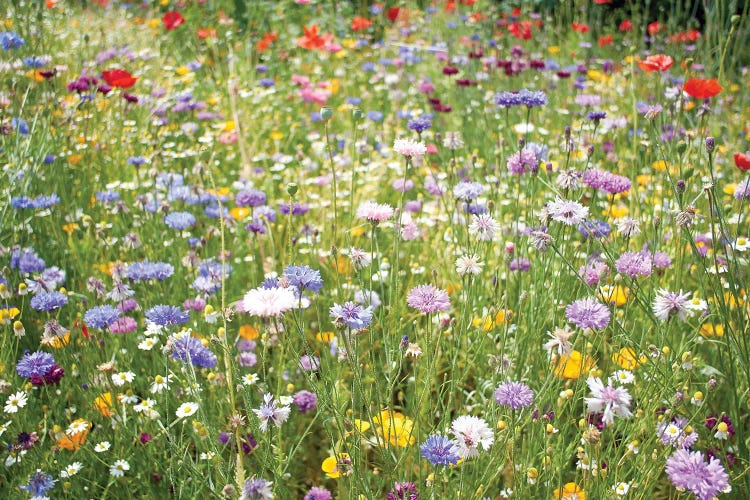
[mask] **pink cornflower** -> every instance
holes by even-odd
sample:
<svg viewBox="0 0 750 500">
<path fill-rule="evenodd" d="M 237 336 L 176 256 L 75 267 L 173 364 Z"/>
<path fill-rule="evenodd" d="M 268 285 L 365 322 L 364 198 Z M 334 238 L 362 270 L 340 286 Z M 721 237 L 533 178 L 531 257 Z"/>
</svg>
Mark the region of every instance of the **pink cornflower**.
<svg viewBox="0 0 750 500">
<path fill-rule="evenodd" d="M 431 285 L 419 285 L 411 290 L 407 297 L 407 304 L 411 307 L 419 310 L 424 313 L 432 313 L 446 310 L 450 307 L 450 303 L 448 295 L 446 291 L 437 288 Z"/>
<path fill-rule="evenodd" d="M 675 316 L 683 322 L 690 312 L 689 305 L 691 297 L 690 294 L 683 294 L 681 289 L 680 292 L 671 292 L 661 288 L 657 293 L 653 305 L 653 311 L 657 318 L 663 321 L 667 321 L 671 316 Z"/>
<path fill-rule="evenodd" d="M 585 399 L 589 411 L 598 413 L 603 411 L 603 420 L 604 424 L 609 425 L 613 423 L 616 415 L 622 418 L 628 418 L 632 416 L 629 408 L 632 399 L 626 388 L 620 387 L 614 388 L 609 381 L 606 387 L 600 378 L 589 377 L 587 383 L 591 391 L 592 396 Z"/>
<path fill-rule="evenodd" d="M 386 204 L 380 204 L 373 202 L 363 202 L 357 210 L 357 217 L 365 219 L 374 224 L 377 224 L 385 221 L 394 215 L 394 209 Z"/>
<path fill-rule="evenodd" d="M 424 143 L 408 139 L 395 139 L 393 147 L 394 151 L 408 158 L 423 156 L 428 151 Z"/>
<path fill-rule="evenodd" d="M 240 304 L 241 306 L 240 310 L 249 314 L 262 317 L 278 317 L 284 314 L 288 310 L 294 308 L 298 304 L 298 300 L 294 291 L 290 288 L 283 288 L 279 287 L 267 288 L 260 287 L 247 292 Z"/>
<path fill-rule="evenodd" d="M 565 200 L 558 197 L 555 200 L 547 203 L 546 207 L 548 215 L 554 220 L 568 225 L 577 226 L 587 218 L 589 213 L 589 208 L 584 206 L 577 202 L 569 200 Z"/>
</svg>

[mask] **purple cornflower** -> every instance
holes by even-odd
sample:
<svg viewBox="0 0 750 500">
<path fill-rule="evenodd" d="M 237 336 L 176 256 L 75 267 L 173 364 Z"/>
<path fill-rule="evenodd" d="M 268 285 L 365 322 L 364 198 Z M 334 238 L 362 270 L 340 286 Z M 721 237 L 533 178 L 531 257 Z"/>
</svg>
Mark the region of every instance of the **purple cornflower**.
<svg viewBox="0 0 750 500">
<path fill-rule="evenodd" d="M 535 152 L 527 148 L 525 148 L 520 151 L 515 153 L 507 159 L 507 167 L 508 171 L 514 174 L 521 175 L 529 172 L 536 173 L 539 168 L 539 161 Z"/>
<path fill-rule="evenodd" d="M 509 269 L 512 271 L 529 272 L 531 263 L 529 259 L 522 257 L 520 258 L 516 258 L 512 259 L 509 263 Z"/>
<path fill-rule="evenodd" d="M 653 303 L 653 311 L 657 318 L 663 321 L 667 321 L 671 316 L 675 316 L 683 322 L 690 312 L 689 306 L 690 300 L 690 294 L 683 294 L 681 289 L 680 292 L 673 292 L 663 289 L 659 289 Z"/>
<path fill-rule="evenodd" d="M 673 485 L 678 488 L 692 492 L 699 500 L 710 500 L 729 487 L 728 476 L 720 460 L 711 457 L 707 464 L 701 451 L 691 452 L 684 448 L 676 451 L 667 459 L 665 471 Z"/>
<path fill-rule="evenodd" d="M 587 119 L 596 123 L 597 124 L 606 117 L 606 112 L 602 111 L 590 111 L 587 115 Z"/>
<path fill-rule="evenodd" d="M 37 470 L 29 479 L 28 485 L 20 486 L 20 489 L 29 492 L 32 498 L 47 498 L 47 492 L 54 487 L 56 481 L 52 476 L 47 474 L 40 469 Z"/>
<path fill-rule="evenodd" d="M 309 391 L 305 390 L 301 390 L 293 395 L 293 401 L 296 406 L 301 413 L 306 413 L 315 410 L 317 407 L 317 396 L 313 393 Z"/>
<path fill-rule="evenodd" d="M 308 204 L 303 203 L 293 202 L 290 209 L 290 203 L 283 203 L 279 205 L 279 211 L 285 215 L 289 215 L 291 209 L 291 214 L 295 216 L 303 215 L 309 212 L 310 209 Z"/>
<path fill-rule="evenodd" d="M 661 422 L 657 427 L 657 436 L 664 445 L 669 445 L 675 448 L 691 448 L 699 438 L 698 434 L 693 429 L 688 433 L 686 429 L 689 423 L 687 419 L 683 417 L 676 417 L 670 421 Z"/>
<path fill-rule="evenodd" d="M 522 89 L 519 93 L 519 97 L 521 104 L 527 106 L 527 108 L 538 107 L 546 105 L 548 101 L 547 96 L 543 91 L 530 91 L 526 89 Z"/>
<path fill-rule="evenodd" d="M 584 206 L 577 202 L 556 197 L 556 199 L 547 203 L 545 207 L 548 215 L 554 220 L 568 225 L 577 226 L 588 217 L 589 208 Z"/>
<path fill-rule="evenodd" d="M 270 393 L 266 393 L 264 396 L 264 401 L 258 409 L 254 409 L 252 410 L 258 417 L 260 421 L 260 429 L 262 432 L 266 432 L 269 422 L 272 422 L 276 427 L 280 427 L 288 419 L 290 412 L 289 406 L 281 406 L 278 400 L 274 399 L 274 396 Z"/>
<path fill-rule="evenodd" d="M 423 458 L 428 460 L 434 465 L 447 465 L 456 464 L 460 458 L 454 441 L 446 436 L 440 435 L 430 435 L 420 447 L 420 450 Z"/>
<path fill-rule="evenodd" d="M 133 331 L 137 328 L 137 323 L 132 317 L 125 316 L 117 319 L 114 323 L 109 326 L 110 332 L 114 334 L 122 334 L 129 333 Z"/>
<path fill-rule="evenodd" d="M 46 268 L 46 264 L 44 260 L 40 258 L 33 248 L 14 248 L 11 253 L 10 266 L 11 269 L 17 268 L 21 274 L 29 274 L 37 272 L 42 272 Z"/>
<path fill-rule="evenodd" d="M 387 493 L 387 500 L 416 500 L 419 498 L 419 494 L 414 483 L 412 482 L 395 482 L 393 488 Z"/>
<path fill-rule="evenodd" d="M 579 231 L 584 238 L 591 238 L 589 237 L 602 238 L 608 236 L 611 232 L 611 227 L 607 222 L 597 219 L 585 221 L 579 225 Z"/>
<path fill-rule="evenodd" d="M 508 381 L 501 384 L 495 389 L 494 394 L 495 401 L 502 406 L 507 406 L 514 410 L 517 410 L 529 406 L 533 401 L 534 393 L 525 383 Z"/>
<path fill-rule="evenodd" d="M 155 279 L 161 281 L 170 277 L 174 272 L 173 266 L 167 263 L 161 262 L 155 262 L 143 261 L 141 262 L 136 262 L 128 265 L 125 271 L 125 276 L 132 281 L 149 280 Z"/>
<path fill-rule="evenodd" d="M 236 194 L 235 199 L 235 204 L 239 207 L 258 207 L 265 204 L 267 199 L 266 195 L 263 191 L 252 189 L 243 189 Z"/>
<path fill-rule="evenodd" d="M 599 169 L 589 169 L 584 172 L 582 179 L 583 183 L 591 187 L 605 192 L 609 194 L 618 194 L 630 190 L 632 184 L 630 180 L 626 177 L 603 170 Z"/>
<path fill-rule="evenodd" d="M 353 329 L 362 329 L 367 327 L 370 323 L 372 319 L 372 312 L 373 310 L 371 306 L 365 307 L 353 302 L 345 302 L 343 305 L 335 304 L 330 308 L 330 317 L 333 319 L 334 325 L 343 327 L 344 325 Z"/>
<path fill-rule="evenodd" d="M 316 293 L 322 289 L 323 283 L 320 272 L 311 268 L 304 264 L 299 266 L 295 265 L 290 265 L 284 269 L 283 276 L 288 280 L 290 284 L 298 288 L 300 292 L 305 289 L 308 289 Z"/>
<path fill-rule="evenodd" d="M 103 203 L 107 203 L 116 201 L 120 198 L 120 194 L 118 191 L 110 190 L 106 190 L 104 191 L 98 191 L 95 195 L 96 200 Z"/>
<path fill-rule="evenodd" d="M 42 377 L 50 373 L 55 365 L 54 357 L 50 354 L 43 351 L 37 351 L 33 353 L 27 353 L 17 362 L 16 369 L 18 375 L 25 378 Z"/>
<path fill-rule="evenodd" d="M 477 182 L 460 181 L 453 189 L 453 194 L 455 199 L 467 202 L 471 202 L 483 194 L 485 190 L 482 184 Z"/>
<path fill-rule="evenodd" d="M 736 185 L 733 195 L 736 200 L 746 200 L 750 199 L 750 176 Z"/>
<path fill-rule="evenodd" d="M 272 482 L 266 480 L 262 478 L 254 477 L 254 478 L 246 480 L 243 487 L 243 492 L 239 500 L 273 500 Z"/>
<path fill-rule="evenodd" d="M 407 126 L 410 130 L 420 133 L 430 128 L 431 128 L 431 121 L 428 117 L 424 116 L 419 117 L 408 121 Z"/>
<path fill-rule="evenodd" d="M 616 260 L 616 267 L 617 271 L 631 278 L 635 278 L 639 276 L 649 276 L 652 271 L 652 259 L 650 253 L 641 251 L 642 252 L 625 252 Z"/>
<path fill-rule="evenodd" d="M 88 310 L 84 316 L 84 322 L 90 327 L 103 329 L 108 327 L 116 321 L 120 316 L 121 312 L 111 305 L 105 305 L 101 306 L 98 306 Z"/>
<path fill-rule="evenodd" d="M 194 215 L 188 212 L 172 212 L 164 217 L 164 222 L 168 227 L 182 231 L 187 229 L 191 227 L 196 223 L 196 219 Z"/>
<path fill-rule="evenodd" d="M 517 93 L 506 91 L 502 91 L 495 94 L 494 101 L 497 106 L 508 108 L 522 104 L 521 95 Z"/>
<path fill-rule="evenodd" d="M 179 325 L 188 322 L 189 318 L 189 314 L 178 307 L 169 305 L 157 305 L 147 310 L 145 314 L 148 320 L 160 326 Z"/>
<path fill-rule="evenodd" d="M 585 298 L 578 300 L 570 304 L 566 307 L 566 316 L 568 320 L 577 326 L 583 329 L 589 328 L 600 330 L 606 328 L 610 320 L 610 311 L 608 307 L 590 296 Z"/>
<path fill-rule="evenodd" d="M 579 269 L 579 275 L 588 286 L 595 286 L 606 276 L 609 271 L 609 268 L 606 263 L 596 260 L 595 260 L 589 262 L 584 266 Z"/>
<path fill-rule="evenodd" d="M 611 385 L 611 381 L 605 386 L 599 377 L 589 377 L 587 383 L 591 391 L 591 397 L 584 398 L 590 412 L 603 413 L 602 420 L 605 425 L 613 424 L 615 416 L 627 419 L 632 416 L 629 407 L 632 399 L 626 388 L 622 387 L 615 388 Z"/>
<path fill-rule="evenodd" d="M 67 296 L 60 292 L 54 291 L 43 291 L 31 298 L 30 305 L 31 307 L 36 310 L 49 312 L 59 308 L 67 304 L 68 300 Z"/>
<path fill-rule="evenodd" d="M 312 487 L 305 495 L 302 500 L 333 500 L 331 492 L 325 488 L 321 487 Z"/>
<path fill-rule="evenodd" d="M 172 357 L 173 359 L 191 363 L 198 368 L 212 368 L 216 366 L 217 362 L 217 357 L 211 350 L 204 346 L 200 340 L 190 335 L 186 335 L 176 339 L 172 344 Z"/>
<path fill-rule="evenodd" d="M 432 313 L 440 311 L 444 311 L 450 308 L 450 302 L 448 294 L 445 290 L 438 289 L 432 285 L 420 285 L 413 288 L 409 293 L 407 297 L 407 302 L 408 306 L 417 309 L 421 312 L 426 313 Z"/>
</svg>

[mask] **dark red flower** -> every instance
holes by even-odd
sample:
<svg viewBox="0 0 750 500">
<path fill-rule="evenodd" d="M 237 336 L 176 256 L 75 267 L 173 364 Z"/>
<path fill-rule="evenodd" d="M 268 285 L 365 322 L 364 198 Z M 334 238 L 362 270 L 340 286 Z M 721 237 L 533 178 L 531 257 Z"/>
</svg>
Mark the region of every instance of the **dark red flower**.
<svg viewBox="0 0 750 500">
<path fill-rule="evenodd" d="M 399 15 L 401 9 L 397 7 L 393 7 L 393 8 L 388 9 L 386 13 L 387 18 L 392 22 L 395 22 Z"/>
<path fill-rule="evenodd" d="M 745 153 L 735 152 L 734 155 L 734 161 L 737 168 L 744 171 L 750 171 L 750 154 Z"/>
<path fill-rule="evenodd" d="M 162 19 L 166 30 L 173 30 L 184 24 L 185 20 L 183 16 L 177 11 L 170 11 L 165 13 Z"/>
<path fill-rule="evenodd" d="M 692 97 L 698 99 L 707 99 L 718 95 L 724 88 L 719 84 L 717 79 L 702 79 L 690 78 L 683 84 L 683 91 Z"/>
<path fill-rule="evenodd" d="M 132 87 L 137 82 L 137 78 L 132 76 L 129 72 L 121 69 L 113 69 L 115 70 L 102 71 L 102 79 L 111 87 L 123 88 L 123 89 Z"/>
</svg>

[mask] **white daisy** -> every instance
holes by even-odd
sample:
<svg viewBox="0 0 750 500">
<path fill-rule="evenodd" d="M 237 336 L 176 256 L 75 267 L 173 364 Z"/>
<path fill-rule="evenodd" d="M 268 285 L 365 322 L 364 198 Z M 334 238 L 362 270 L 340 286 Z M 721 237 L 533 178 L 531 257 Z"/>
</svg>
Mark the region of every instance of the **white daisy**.
<svg viewBox="0 0 750 500">
<path fill-rule="evenodd" d="M 199 407 L 198 403 L 192 402 L 187 402 L 180 405 L 176 411 L 177 418 L 183 418 L 191 416 L 198 411 Z"/>
<path fill-rule="evenodd" d="M 28 399 L 26 393 L 22 391 L 18 391 L 7 398 L 4 410 L 5 413 L 16 413 L 21 408 L 25 407 L 27 403 Z"/>
</svg>

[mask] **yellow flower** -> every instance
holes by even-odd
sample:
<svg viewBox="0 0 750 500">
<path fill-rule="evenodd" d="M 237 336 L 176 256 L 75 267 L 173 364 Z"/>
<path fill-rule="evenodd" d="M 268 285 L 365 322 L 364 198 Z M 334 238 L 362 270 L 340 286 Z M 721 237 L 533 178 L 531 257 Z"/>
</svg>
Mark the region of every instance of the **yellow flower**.
<svg viewBox="0 0 750 500">
<path fill-rule="evenodd" d="M 243 339 L 248 340 L 254 340 L 258 338 L 259 334 L 257 330 L 253 325 L 249 324 L 243 324 L 239 329 L 239 334 Z"/>
<path fill-rule="evenodd" d="M 549 46 L 547 49 L 550 54 L 554 55 L 559 53 L 561 49 L 560 46 Z"/>
<path fill-rule="evenodd" d="M 724 334 L 724 327 L 720 324 L 716 324 L 706 323 L 701 325 L 700 332 L 704 337 L 722 337 Z"/>
<path fill-rule="evenodd" d="M 631 370 L 642 364 L 646 363 L 647 359 L 644 355 L 638 356 L 632 348 L 625 347 L 612 355 L 612 361 L 622 368 L 627 370 Z"/>
<path fill-rule="evenodd" d="M 175 69 L 175 72 L 180 76 L 184 76 L 190 72 L 190 69 L 186 66 L 183 65 Z"/>
<path fill-rule="evenodd" d="M 0 324 L 9 324 L 11 320 L 15 318 L 20 312 L 19 308 L 13 307 L 4 307 L 0 309 Z"/>
<path fill-rule="evenodd" d="M 557 500 L 585 500 L 585 492 L 576 483 L 570 482 L 565 484 L 562 488 L 558 488 L 554 490 L 553 498 Z"/>
<path fill-rule="evenodd" d="M 629 289 L 620 285 L 613 286 L 605 285 L 600 288 L 599 296 L 604 301 L 614 305 L 620 307 L 626 304 L 628 299 Z"/>
<path fill-rule="evenodd" d="M 376 431 L 388 444 L 399 447 L 405 447 L 414 443 L 416 438 L 412 435 L 414 422 L 411 419 L 398 412 L 392 412 L 388 410 L 380 411 L 380 415 L 373 418 L 376 427 Z"/>
<path fill-rule="evenodd" d="M 331 331 L 328 331 L 324 332 L 320 332 L 316 334 L 316 340 L 321 341 L 319 342 L 329 343 L 335 337 L 335 333 Z"/>
<path fill-rule="evenodd" d="M 364 226 L 360 225 L 361 226 L 356 226 L 351 229 L 350 232 L 351 236 L 357 237 L 362 235 L 365 234 L 366 230 Z"/>
<path fill-rule="evenodd" d="M 328 477 L 334 479 L 339 478 L 342 474 L 347 475 L 350 473 L 351 463 L 351 459 L 347 453 L 342 453 L 335 457 L 327 457 L 322 463 L 321 469 L 325 472 Z"/>
<path fill-rule="evenodd" d="M 272 140 L 280 140 L 284 137 L 283 133 L 282 133 L 278 131 L 272 131 L 269 135 Z"/>
<path fill-rule="evenodd" d="M 70 332 L 68 331 L 62 336 L 53 336 L 49 341 L 42 340 L 43 344 L 50 346 L 54 348 L 61 348 L 65 347 L 69 344 L 70 340 Z"/>
<path fill-rule="evenodd" d="M 657 160 L 652 163 L 652 167 L 656 170 L 662 172 L 660 171 L 664 171 L 670 166 L 669 163 L 664 160 Z"/>
<path fill-rule="evenodd" d="M 556 358 L 552 363 L 553 373 L 558 377 L 565 379 L 577 379 L 582 375 L 589 372 L 594 366 L 594 361 L 589 355 L 583 355 L 580 351 L 574 350 L 569 354 L 564 354 Z"/>
<path fill-rule="evenodd" d="M 68 158 L 68 162 L 73 165 L 77 165 L 82 159 L 84 157 L 80 154 L 71 154 Z"/>
<path fill-rule="evenodd" d="M 108 417 L 112 415 L 112 396 L 111 392 L 107 392 L 98 397 L 94 400 L 94 404 L 96 408 L 104 417 Z"/>
<path fill-rule="evenodd" d="M 250 212 L 249 208 L 243 207 L 235 207 L 230 210 L 230 212 L 231 216 L 236 220 L 242 220 L 248 216 Z"/>
</svg>

